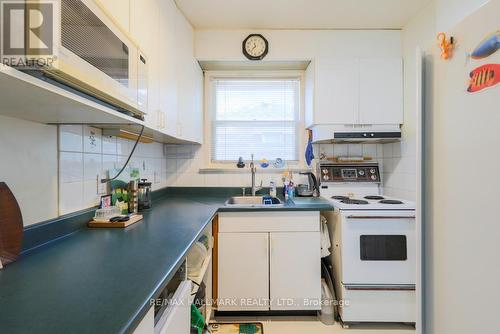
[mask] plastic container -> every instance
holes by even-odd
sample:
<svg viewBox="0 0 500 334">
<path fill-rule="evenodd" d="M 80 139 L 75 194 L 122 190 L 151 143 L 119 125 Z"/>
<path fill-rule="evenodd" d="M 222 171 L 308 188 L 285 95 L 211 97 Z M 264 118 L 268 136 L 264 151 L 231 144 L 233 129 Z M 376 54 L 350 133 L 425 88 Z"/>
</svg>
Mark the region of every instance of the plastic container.
<svg viewBox="0 0 500 334">
<path fill-rule="evenodd" d="M 323 278 L 321 282 L 322 290 L 322 305 L 319 317 L 321 322 L 326 325 L 333 325 L 335 322 L 334 303 L 334 299 L 332 293 L 331 293 L 325 280 Z"/>
<path fill-rule="evenodd" d="M 108 208 L 98 209 L 96 210 L 94 218 L 94 221 L 101 222 L 106 222 L 110 220 L 112 218 L 121 215 L 121 211 L 118 207 L 114 206 L 112 206 Z"/>
</svg>

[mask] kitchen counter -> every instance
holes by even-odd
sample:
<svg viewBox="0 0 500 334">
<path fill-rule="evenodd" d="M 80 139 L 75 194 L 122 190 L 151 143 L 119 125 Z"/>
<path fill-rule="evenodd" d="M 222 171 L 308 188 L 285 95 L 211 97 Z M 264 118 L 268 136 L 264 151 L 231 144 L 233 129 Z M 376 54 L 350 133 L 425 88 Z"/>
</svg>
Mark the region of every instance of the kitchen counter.
<svg viewBox="0 0 500 334">
<path fill-rule="evenodd" d="M 0 271 L 0 332 L 12 333 L 131 333 L 150 307 L 149 301 L 158 296 L 181 264 L 189 249 L 218 211 L 229 211 L 302 210 L 313 211 L 332 210 L 331 205 L 323 199 L 301 198 L 286 202 L 282 208 L 229 208 L 224 206 L 224 201 L 235 193 L 235 188 L 230 191 L 196 188 L 171 188 L 154 201 L 152 210 L 145 212 L 143 221 L 124 229 L 91 229 L 84 227 L 68 236 L 52 242 L 24 255 L 21 259 Z"/>
</svg>

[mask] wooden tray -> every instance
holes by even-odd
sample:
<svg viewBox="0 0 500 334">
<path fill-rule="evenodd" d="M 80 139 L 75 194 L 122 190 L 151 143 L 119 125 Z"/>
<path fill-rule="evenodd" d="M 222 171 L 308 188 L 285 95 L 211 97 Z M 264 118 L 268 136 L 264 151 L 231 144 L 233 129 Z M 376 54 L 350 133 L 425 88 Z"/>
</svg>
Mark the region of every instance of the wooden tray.
<svg viewBox="0 0 500 334">
<path fill-rule="evenodd" d="M 99 228 L 124 228 L 140 221 L 143 219 L 143 215 L 138 214 L 131 217 L 128 221 L 124 222 L 108 222 L 110 221 L 104 222 L 91 221 L 88 223 L 88 227 Z"/>
<path fill-rule="evenodd" d="M 369 161 L 372 161 L 373 159 L 372 157 L 364 156 L 363 155 L 362 159 L 349 159 L 349 157 L 326 157 L 321 161 L 331 161 L 342 164 L 343 163 L 348 164 L 357 163 L 361 163 Z"/>
</svg>

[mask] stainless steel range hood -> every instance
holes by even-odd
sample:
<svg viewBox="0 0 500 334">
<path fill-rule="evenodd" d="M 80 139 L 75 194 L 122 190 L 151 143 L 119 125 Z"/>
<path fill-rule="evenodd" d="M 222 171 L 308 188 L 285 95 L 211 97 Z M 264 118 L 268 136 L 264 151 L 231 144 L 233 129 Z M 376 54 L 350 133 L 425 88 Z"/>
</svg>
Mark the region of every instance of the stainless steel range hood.
<svg viewBox="0 0 500 334">
<path fill-rule="evenodd" d="M 313 135 L 313 143 L 386 143 L 401 141 L 401 130 L 399 125 L 318 125 L 311 128 Z"/>
</svg>

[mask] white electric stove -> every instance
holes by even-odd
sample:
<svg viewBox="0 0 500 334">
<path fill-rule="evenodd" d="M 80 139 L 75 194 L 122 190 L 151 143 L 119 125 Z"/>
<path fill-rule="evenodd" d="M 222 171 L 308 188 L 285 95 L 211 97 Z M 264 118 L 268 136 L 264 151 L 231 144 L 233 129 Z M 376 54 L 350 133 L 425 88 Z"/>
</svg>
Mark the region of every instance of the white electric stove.
<svg viewBox="0 0 500 334">
<path fill-rule="evenodd" d="M 320 169 L 321 197 L 322 197 L 332 202 L 336 208 L 344 210 L 415 210 L 415 203 L 410 201 L 380 195 L 380 188 L 379 186 L 381 181 L 379 167 L 377 163 L 350 164 L 333 164 L 328 163 L 320 165 Z"/>
<path fill-rule="evenodd" d="M 379 167 L 377 163 L 342 164 L 322 163 L 320 167 L 320 195 L 331 202 L 335 208 L 334 212 L 325 213 L 331 238 L 332 252 L 330 259 L 333 269 L 337 297 L 345 303 L 340 305 L 339 313 L 344 323 L 365 322 L 415 322 L 416 310 L 415 284 L 416 278 L 415 209 L 415 203 L 381 195 L 380 188 L 381 181 Z"/>
</svg>

